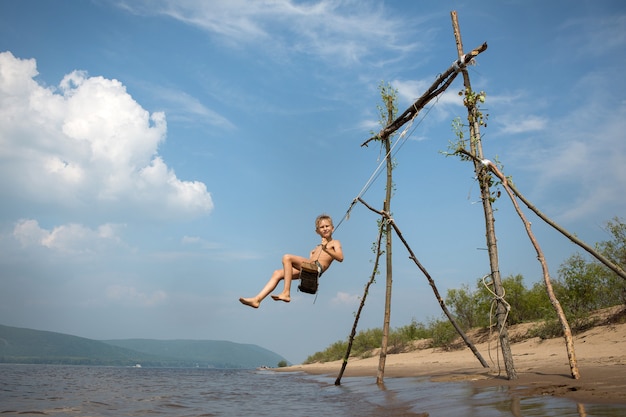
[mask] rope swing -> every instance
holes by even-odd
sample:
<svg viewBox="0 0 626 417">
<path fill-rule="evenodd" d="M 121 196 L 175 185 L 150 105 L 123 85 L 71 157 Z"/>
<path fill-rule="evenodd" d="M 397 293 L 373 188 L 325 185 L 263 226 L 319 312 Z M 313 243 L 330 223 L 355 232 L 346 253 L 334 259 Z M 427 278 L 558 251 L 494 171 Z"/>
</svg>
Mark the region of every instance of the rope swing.
<svg viewBox="0 0 626 417">
<path fill-rule="evenodd" d="M 433 99 L 437 99 L 436 104 L 438 101 L 438 96 L 445 91 L 460 72 L 464 70 L 466 66 L 474 63 L 474 58 L 487 49 L 487 42 L 483 44 L 453 62 L 451 66 L 444 72 L 437 77 L 429 89 L 419 98 L 401 115 L 384 128 L 376 135 L 364 142 L 361 146 L 367 146 L 370 141 L 387 137 L 395 132 L 407 123 L 409 123 L 405 128 L 396 142 L 382 160 L 357 196 L 353 199 L 344 215 L 335 228 L 336 231 L 345 219 L 349 219 L 350 212 L 354 206 L 370 187 L 380 174 L 384 163 L 387 157 L 395 154 L 397 145 L 405 143 L 408 137 L 406 134 L 412 125 L 415 119 L 422 109 Z M 417 128 L 432 109 L 431 106 L 410 134 Z"/>
</svg>

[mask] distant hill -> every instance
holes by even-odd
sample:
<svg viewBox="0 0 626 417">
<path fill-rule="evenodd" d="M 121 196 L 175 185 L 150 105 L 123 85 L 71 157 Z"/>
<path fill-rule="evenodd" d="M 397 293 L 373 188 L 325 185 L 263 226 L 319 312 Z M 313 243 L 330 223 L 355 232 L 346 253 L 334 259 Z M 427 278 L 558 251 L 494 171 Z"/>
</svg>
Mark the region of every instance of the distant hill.
<svg viewBox="0 0 626 417">
<path fill-rule="evenodd" d="M 261 366 L 275 366 L 281 361 L 286 361 L 282 356 L 256 345 L 248 344 L 242 344 L 226 341 L 200 340 L 161 340 L 139 339 L 127 339 L 123 340 L 107 340 L 103 342 L 115 346 L 159 357 L 168 358 L 173 361 L 178 361 L 186 366 L 214 367 L 219 368 L 253 368 Z"/>
<path fill-rule="evenodd" d="M 263 366 L 275 366 L 285 359 L 279 355 L 256 345 L 240 344 L 224 341 L 175 340 L 167 341 L 135 339 L 123 340 L 98 341 L 80 337 L 53 332 L 28 329 L 0 325 L 0 363 L 23 363 L 128 366 L 139 364 L 150 367 L 188 367 L 239 368 L 245 369 Z"/>
<path fill-rule="evenodd" d="M 147 356 L 131 350 L 125 349 L 101 342 L 79 337 L 46 331 L 41 331 L 0 325 L 0 362 L 9 363 L 37 363 L 60 364 L 93 365 L 129 365 L 138 363 L 138 361 L 147 359 Z"/>
</svg>

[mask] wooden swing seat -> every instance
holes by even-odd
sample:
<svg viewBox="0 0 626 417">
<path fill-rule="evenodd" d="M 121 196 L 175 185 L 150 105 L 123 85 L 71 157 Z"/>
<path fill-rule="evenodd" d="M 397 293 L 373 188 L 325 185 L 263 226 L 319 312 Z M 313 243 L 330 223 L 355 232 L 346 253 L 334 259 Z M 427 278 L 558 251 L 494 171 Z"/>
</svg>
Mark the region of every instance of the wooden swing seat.
<svg viewBox="0 0 626 417">
<path fill-rule="evenodd" d="M 322 268 L 318 263 L 306 262 L 301 263 L 300 275 L 299 273 L 300 283 L 298 289 L 302 292 L 310 294 L 316 294 L 318 289 L 318 280 L 322 273 Z"/>
</svg>

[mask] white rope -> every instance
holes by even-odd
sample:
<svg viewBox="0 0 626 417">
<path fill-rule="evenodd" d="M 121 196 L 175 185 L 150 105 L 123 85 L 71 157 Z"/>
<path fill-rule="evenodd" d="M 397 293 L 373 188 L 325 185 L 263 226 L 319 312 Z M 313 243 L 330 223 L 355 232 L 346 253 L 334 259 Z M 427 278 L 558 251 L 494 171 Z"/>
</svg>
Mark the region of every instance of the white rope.
<svg viewBox="0 0 626 417">
<path fill-rule="evenodd" d="M 359 198 L 368 190 L 371 185 L 380 174 L 382 170 L 383 165 L 394 150 L 397 145 L 402 142 L 403 137 L 404 138 L 407 131 L 412 124 L 417 114 L 410 120 L 410 122 L 405 128 L 396 142 L 392 146 L 375 170 L 368 180 L 365 185 L 355 199 Z M 406 137 L 404 140 L 406 141 Z"/>
<path fill-rule="evenodd" d="M 399 136 L 398 140 L 394 143 L 389 151 L 376 168 L 359 193 L 352 201 L 346 212 L 335 228 L 335 232 L 345 219 L 349 219 L 350 212 L 359 199 L 363 196 L 379 176 L 381 174 L 383 165 L 389 155 L 395 156 L 415 130 L 423 121 L 430 112 L 434 106 L 439 100 L 439 96 L 437 96 L 433 105 L 427 108 L 427 111 L 424 113 L 419 121 L 407 136 L 407 133 L 413 125 L 414 121 L 420 113 L 419 111 L 414 115 Z M 394 149 L 398 146 L 397 150 Z"/>
<path fill-rule="evenodd" d="M 346 213 L 340 221 L 335 228 L 335 232 L 337 230 L 343 221 L 349 217 L 350 212 L 360 197 L 362 197 L 365 193 L 371 186 L 378 177 L 382 171 L 382 165 L 386 162 L 387 158 L 393 151 L 398 144 L 404 141 L 400 140 L 405 137 L 406 133 L 413 123 L 418 114 L 416 113 L 407 125 L 396 142 L 392 146 L 389 151 L 385 156 L 380 163 L 376 168 L 359 193 L 352 201 Z M 405 141 L 409 138 L 407 137 L 403 140 Z"/>
<path fill-rule="evenodd" d="M 504 320 L 502 321 L 503 325 L 498 330 L 498 343 L 496 344 L 497 360 L 498 372 L 501 372 L 498 346 L 499 348 L 499 339 L 505 323 L 508 318 L 509 313 L 511 309 L 510 305 L 505 299 L 505 289 L 502 287 L 503 293 L 500 297 L 493 291 L 485 281 L 486 278 L 491 276 L 491 274 L 487 274 L 482 277 L 482 282 L 486 289 L 493 295 L 493 299 L 491 303 L 489 315 L 489 328 L 490 330 L 488 340 L 488 351 L 490 360 L 494 363 L 493 359 L 491 356 L 491 335 L 493 312 L 494 306 L 496 306 L 498 301 L 502 302 L 506 308 L 506 314 Z M 495 285 L 492 280 L 491 285 Z"/>
<path fill-rule="evenodd" d="M 472 66 L 476 65 L 476 62 L 474 58 L 470 59 L 467 63 L 464 62 L 467 56 L 467 54 L 465 54 L 453 62 L 452 66 L 455 72 L 456 72 L 460 71 L 464 69 L 468 66 Z"/>
</svg>

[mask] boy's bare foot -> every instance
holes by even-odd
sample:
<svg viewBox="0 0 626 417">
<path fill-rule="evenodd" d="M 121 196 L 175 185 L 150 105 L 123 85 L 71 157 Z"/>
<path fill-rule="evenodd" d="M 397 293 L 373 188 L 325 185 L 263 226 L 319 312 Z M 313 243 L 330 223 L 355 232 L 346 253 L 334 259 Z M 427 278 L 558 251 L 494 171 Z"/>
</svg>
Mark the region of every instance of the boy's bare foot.
<svg viewBox="0 0 626 417">
<path fill-rule="evenodd" d="M 256 299 L 252 298 L 239 298 L 239 301 L 243 304 L 254 308 L 258 308 L 260 304 Z"/>
<path fill-rule="evenodd" d="M 282 301 L 288 303 L 290 302 L 290 298 L 289 296 L 277 295 L 271 295 L 271 298 L 276 301 Z"/>
</svg>

